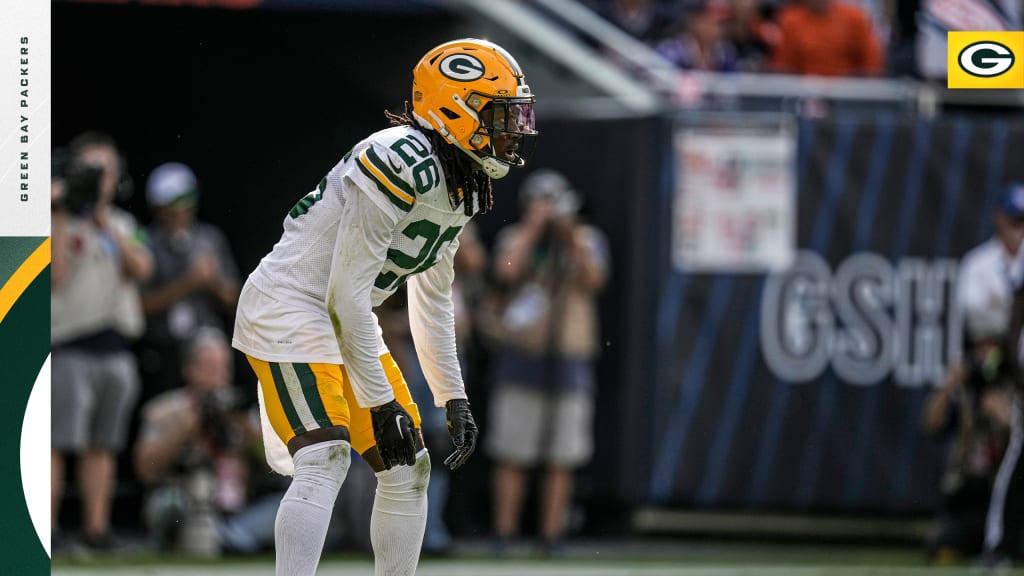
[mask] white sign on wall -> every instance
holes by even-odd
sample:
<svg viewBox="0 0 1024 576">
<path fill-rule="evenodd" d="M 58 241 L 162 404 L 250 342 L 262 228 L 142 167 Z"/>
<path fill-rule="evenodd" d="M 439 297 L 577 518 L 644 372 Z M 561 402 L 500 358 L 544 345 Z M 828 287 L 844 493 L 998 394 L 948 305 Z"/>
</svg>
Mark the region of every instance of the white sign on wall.
<svg viewBox="0 0 1024 576">
<path fill-rule="evenodd" d="M 776 123 L 769 127 L 744 126 L 734 122 L 712 127 L 681 127 L 675 134 L 676 176 L 673 212 L 672 249 L 674 268 L 690 272 L 763 272 L 787 267 L 794 259 L 796 236 L 795 132 L 789 122 Z"/>
</svg>

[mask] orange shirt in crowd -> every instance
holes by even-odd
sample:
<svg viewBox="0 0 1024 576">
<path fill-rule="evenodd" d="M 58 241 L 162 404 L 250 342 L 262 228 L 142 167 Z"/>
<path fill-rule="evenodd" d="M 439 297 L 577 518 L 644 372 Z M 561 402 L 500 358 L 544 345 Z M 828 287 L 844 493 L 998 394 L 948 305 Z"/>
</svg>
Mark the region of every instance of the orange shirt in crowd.
<svg viewBox="0 0 1024 576">
<path fill-rule="evenodd" d="M 773 55 L 773 63 L 776 70 L 780 72 L 809 75 L 832 76 L 853 76 L 878 75 L 883 72 L 883 57 L 881 48 L 873 32 L 869 17 L 856 5 L 826 0 L 823 11 L 813 11 L 802 3 L 791 4 L 781 9 L 777 18 L 781 34 L 781 39 Z"/>
</svg>

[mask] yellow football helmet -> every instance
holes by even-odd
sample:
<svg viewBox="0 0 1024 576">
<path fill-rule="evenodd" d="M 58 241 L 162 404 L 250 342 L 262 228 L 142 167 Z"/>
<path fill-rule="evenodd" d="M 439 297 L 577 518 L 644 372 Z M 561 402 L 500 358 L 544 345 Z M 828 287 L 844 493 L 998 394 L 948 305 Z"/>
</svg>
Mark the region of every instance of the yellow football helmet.
<svg viewBox="0 0 1024 576">
<path fill-rule="evenodd" d="M 504 177 L 511 166 L 524 166 L 533 146 L 536 135 L 534 109 L 535 99 L 516 60 L 504 48 L 485 40 L 467 38 L 444 43 L 427 52 L 413 70 L 412 106 L 414 119 L 424 128 L 435 130 L 449 143 L 460 149 L 477 162 L 491 178 Z M 496 140 L 501 140 L 496 150 Z"/>
</svg>

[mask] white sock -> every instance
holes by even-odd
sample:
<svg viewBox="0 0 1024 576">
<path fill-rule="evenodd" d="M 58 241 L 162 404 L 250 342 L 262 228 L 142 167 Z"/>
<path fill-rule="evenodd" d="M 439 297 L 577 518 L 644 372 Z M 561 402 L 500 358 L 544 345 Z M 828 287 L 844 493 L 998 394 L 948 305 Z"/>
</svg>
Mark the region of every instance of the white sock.
<svg viewBox="0 0 1024 576">
<path fill-rule="evenodd" d="M 341 440 L 318 443 L 298 450 L 294 455 L 295 471 L 293 479 L 281 502 L 275 522 L 276 576 L 314 576 L 317 568 L 337 495 L 349 469 L 351 456 L 349 442 Z"/>
<path fill-rule="evenodd" d="M 415 574 L 425 529 L 427 513 L 427 488 L 429 483 L 430 463 L 427 451 L 422 449 L 417 455 L 416 465 L 412 466 L 398 466 L 386 471 L 376 473 L 378 483 L 371 520 L 371 540 L 375 558 L 375 576 L 410 576 Z"/>
</svg>

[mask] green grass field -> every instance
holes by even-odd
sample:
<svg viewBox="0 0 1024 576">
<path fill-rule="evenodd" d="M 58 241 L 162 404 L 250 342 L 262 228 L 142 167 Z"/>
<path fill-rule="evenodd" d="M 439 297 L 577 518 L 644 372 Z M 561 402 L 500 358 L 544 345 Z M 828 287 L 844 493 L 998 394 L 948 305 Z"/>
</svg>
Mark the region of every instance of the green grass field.
<svg viewBox="0 0 1024 576">
<path fill-rule="evenodd" d="M 521 575 L 584 576 L 919 576 L 948 576 L 980 573 L 967 568 L 919 568 L 873 566 L 838 567 L 832 566 L 691 566 L 658 563 L 637 565 L 624 563 L 529 562 L 514 561 L 498 562 L 428 561 L 421 564 L 417 574 L 421 576 L 517 576 Z M 264 566 L 240 565 L 158 567 L 154 566 L 111 568 L 54 568 L 53 575 L 101 576 L 132 575 L 145 576 L 274 576 L 273 565 Z M 373 574 L 373 568 L 368 562 L 348 563 L 327 562 L 321 565 L 318 576 L 368 576 Z M 1022 574 L 1019 569 L 998 574 Z"/>
<path fill-rule="evenodd" d="M 612 543 L 593 542 L 573 545 L 560 558 L 545 558 L 520 549 L 503 558 L 489 558 L 482 547 L 464 549 L 454 558 L 422 560 L 417 575 L 422 576 L 517 576 L 521 575 L 584 576 L 908 576 L 1001 575 L 1024 576 L 1024 569 L 992 571 L 969 567 L 936 567 L 927 565 L 920 551 L 912 548 L 883 548 L 842 546 L 766 545 L 743 543 L 697 543 L 662 541 L 654 542 Z M 55 561 L 52 576 L 273 576 L 273 559 L 269 555 L 255 558 L 194 562 L 179 559 L 137 558 L 119 562 L 108 560 L 94 563 Z M 328 556 L 321 564 L 318 576 L 369 576 L 374 573 L 370 558 L 363 556 Z"/>
</svg>

